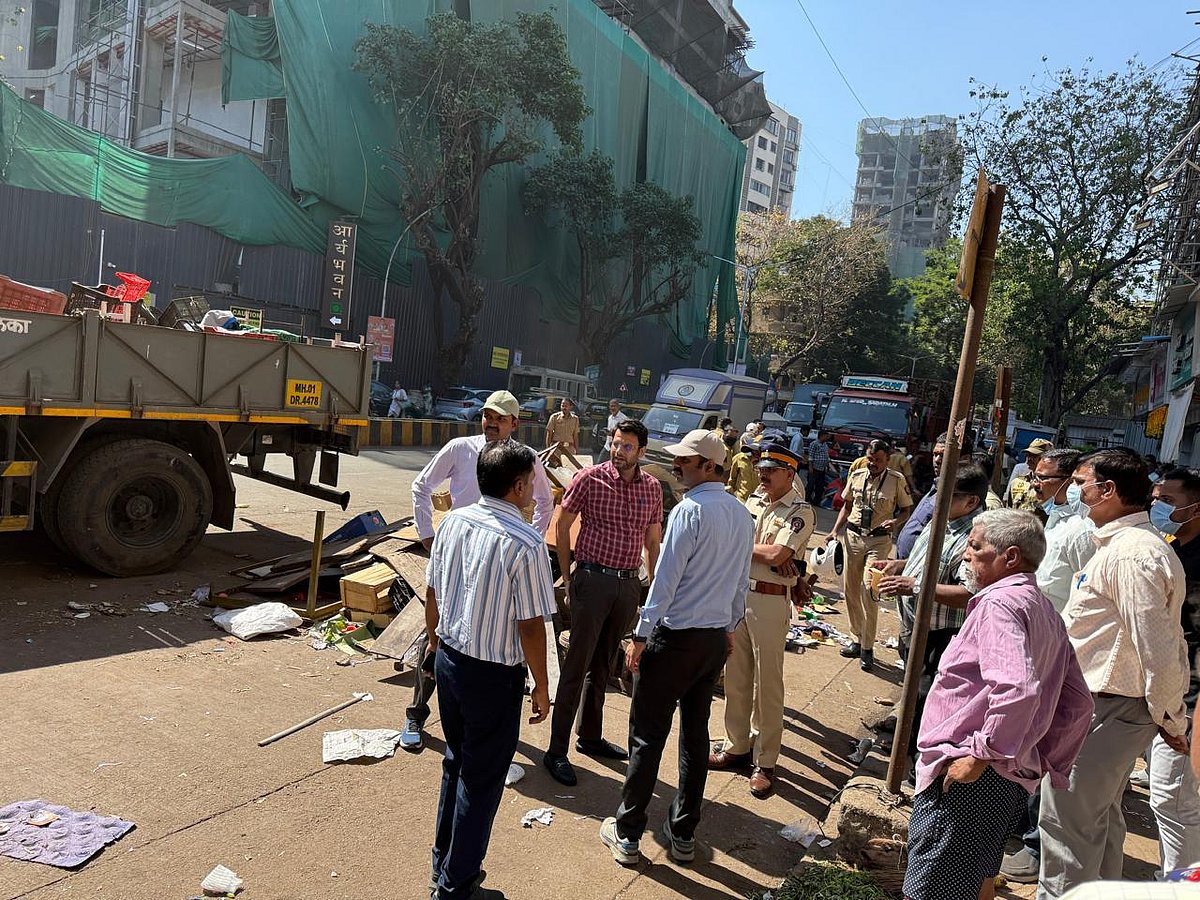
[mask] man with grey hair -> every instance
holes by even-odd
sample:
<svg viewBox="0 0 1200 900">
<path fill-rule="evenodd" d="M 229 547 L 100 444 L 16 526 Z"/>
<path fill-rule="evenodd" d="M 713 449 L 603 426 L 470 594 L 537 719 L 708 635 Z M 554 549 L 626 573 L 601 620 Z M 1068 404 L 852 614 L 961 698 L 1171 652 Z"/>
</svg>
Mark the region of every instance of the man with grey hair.
<svg viewBox="0 0 1200 900">
<path fill-rule="evenodd" d="M 903 893 L 910 900 L 964 900 L 994 896 L 992 882 L 1000 866 L 1005 839 L 1043 776 L 1063 788 L 1089 727 L 1093 703 L 1060 615 L 1038 586 L 1035 573 L 1047 546 L 1039 519 L 1027 512 L 1004 509 L 982 513 L 974 520 L 963 559 L 969 587 L 976 592 L 968 603 L 965 623 L 944 652 L 927 701 L 919 735 L 916 791 L 909 833 L 909 861 Z"/>
</svg>

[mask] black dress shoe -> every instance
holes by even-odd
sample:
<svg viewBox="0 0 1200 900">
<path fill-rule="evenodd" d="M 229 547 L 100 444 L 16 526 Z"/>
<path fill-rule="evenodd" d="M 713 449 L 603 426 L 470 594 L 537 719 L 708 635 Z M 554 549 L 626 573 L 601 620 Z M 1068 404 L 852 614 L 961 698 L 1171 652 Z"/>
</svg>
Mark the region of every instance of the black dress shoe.
<svg viewBox="0 0 1200 900">
<path fill-rule="evenodd" d="M 574 786 L 578 783 L 576 772 L 566 756 L 558 756 L 547 753 L 543 758 L 543 764 L 555 780 L 566 786 Z"/>
<path fill-rule="evenodd" d="M 840 651 L 840 656 L 848 658 L 859 658 L 862 652 L 861 645 L 857 642 L 852 642 L 849 646 L 845 647 Z"/>
<path fill-rule="evenodd" d="M 577 751 L 588 756 L 618 760 L 627 760 L 629 755 L 626 750 L 604 739 L 586 740 L 579 739 L 575 746 Z"/>
<path fill-rule="evenodd" d="M 869 671 L 873 668 L 874 662 L 874 657 L 873 650 L 862 650 L 860 657 L 860 668 L 864 671 Z"/>
</svg>

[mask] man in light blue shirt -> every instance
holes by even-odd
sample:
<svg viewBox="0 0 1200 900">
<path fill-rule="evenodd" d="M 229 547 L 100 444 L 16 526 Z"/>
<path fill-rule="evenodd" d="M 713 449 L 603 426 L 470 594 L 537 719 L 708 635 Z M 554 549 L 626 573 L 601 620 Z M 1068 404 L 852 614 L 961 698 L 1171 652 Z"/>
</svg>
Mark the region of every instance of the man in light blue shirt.
<svg viewBox="0 0 1200 900">
<path fill-rule="evenodd" d="M 725 447 L 721 439 L 707 430 L 693 430 L 677 444 L 663 448 L 674 457 L 674 473 L 689 488 L 683 500 L 671 511 L 649 597 L 636 625 L 626 661 L 634 676 L 629 742 L 630 759 L 617 816 L 604 820 L 599 835 L 617 861 L 628 866 L 639 862 L 639 841 L 647 823 L 647 809 L 657 782 L 659 765 L 677 705 L 680 713 L 680 784 L 663 829 L 670 855 L 676 862 L 692 862 L 695 852 L 694 832 L 698 824 L 706 779 L 710 739 L 708 725 L 713 689 L 733 644 L 733 634 L 745 613 L 755 523 L 744 506 L 724 490 Z"/>
</svg>

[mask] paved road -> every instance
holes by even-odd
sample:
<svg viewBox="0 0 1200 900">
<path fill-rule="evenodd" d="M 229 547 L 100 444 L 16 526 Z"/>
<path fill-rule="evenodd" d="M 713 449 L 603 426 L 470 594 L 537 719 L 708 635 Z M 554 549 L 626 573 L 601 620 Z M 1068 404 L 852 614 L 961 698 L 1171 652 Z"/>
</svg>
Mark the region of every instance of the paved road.
<svg viewBox="0 0 1200 900">
<path fill-rule="evenodd" d="M 304 547 L 319 501 L 240 478 L 238 520 L 234 532 L 211 531 L 198 551 L 175 571 L 151 578 L 109 580 L 77 569 L 31 535 L 6 536 L 0 544 L 0 607 L 6 627 L 0 641 L 0 692 L 7 703 L 0 803 L 37 798 L 134 820 L 138 828 L 76 873 L 0 857 L 0 897 L 157 899 L 196 896 L 201 878 L 218 862 L 244 876 L 248 900 L 424 898 L 440 768 L 441 731 L 434 717 L 427 751 L 367 764 L 321 764 L 321 731 L 350 727 L 399 727 L 410 693 L 410 674 L 396 674 L 390 662 L 372 660 L 341 668 L 336 651 L 314 652 L 299 635 L 239 642 L 213 627 L 204 609 L 178 607 L 163 615 L 137 611 L 148 600 L 175 604 L 200 583 L 222 588 L 237 583 L 228 570 Z M 896 693 L 895 674 L 866 675 L 827 647 L 787 657 L 787 719 L 778 795 L 761 802 L 750 797 L 744 776 L 715 773 L 710 777 L 697 864 L 677 867 L 648 835 L 642 844 L 648 860 L 632 871 L 617 866 L 596 839 L 599 820 L 616 810 L 621 768 L 578 757 L 580 785 L 567 791 L 539 767 L 549 725 L 523 726 L 517 760 L 529 771 L 525 780 L 505 792 L 487 864 L 488 882 L 513 898 L 736 897 L 777 883 L 802 852 L 778 836 L 780 828 L 809 814 L 818 818 L 851 771 L 844 758 L 862 729 L 858 718 L 876 712 L 872 697 Z M 430 451 L 393 449 L 343 460 L 343 481 L 354 493 L 349 511 L 329 514 L 330 529 L 358 512 L 377 508 L 389 519 L 410 513 L 409 485 Z M 264 749 L 255 741 L 365 689 L 376 698 Z M 660 824 L 677 773 L 674 746 L 668 746 L 650 822 Z M 624 742 L 629 699 L 611 693 L 607 737 Z M 107 600 L 130 614 L 75 619 L 65 604 Z M 521 828 L 522 813 L 545 804 L 557 809 L 551 827 Z M 722 701 L 713 706 L 713 737 L 721 733 Z M 883 634 L 894 631 L 894 616 L 884 615 Z"/>
</svg>

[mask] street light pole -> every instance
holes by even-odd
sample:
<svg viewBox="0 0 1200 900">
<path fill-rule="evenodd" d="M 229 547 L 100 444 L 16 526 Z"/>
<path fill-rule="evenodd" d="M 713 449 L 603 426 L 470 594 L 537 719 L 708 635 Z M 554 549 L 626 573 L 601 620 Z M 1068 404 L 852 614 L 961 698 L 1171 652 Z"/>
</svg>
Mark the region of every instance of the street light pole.
<svg viewBox="0 0 1200 900">
<path fill-rule="evenodd" d="M 729 264 L 742 271 L 744 287 L 744 300 L 739 304 L 738 315 L 738 326 L 735 339 L 735 347 L 733 361 L 736 370 L 739 363 L 744 366 L 746 353 L 748 349 L 748 333 L 747 320 L 749 313 L 751 296 L 758 266 L 751 266 L 710 254 L 713 259 Z"/>
</svg>

